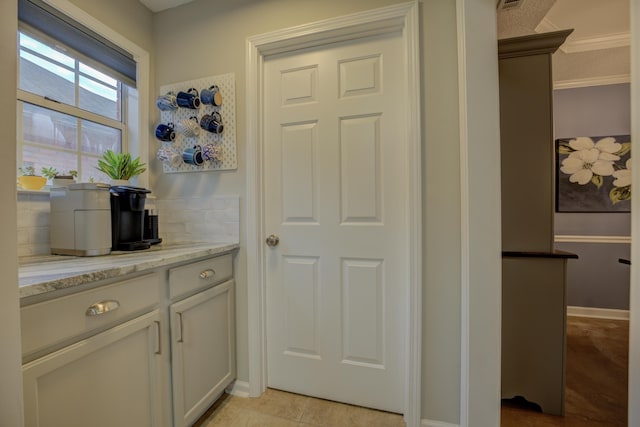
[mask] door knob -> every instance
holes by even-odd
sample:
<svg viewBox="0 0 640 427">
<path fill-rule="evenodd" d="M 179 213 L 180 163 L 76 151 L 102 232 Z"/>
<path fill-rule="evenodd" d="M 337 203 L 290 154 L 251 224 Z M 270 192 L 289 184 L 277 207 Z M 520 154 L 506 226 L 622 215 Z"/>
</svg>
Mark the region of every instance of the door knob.
<svg viewBox="0 0 640 427">
<path fill-rule="evenodd" d="M 267 237 L 266 242 L 267 245 L 271 247 L 274 247 L 278 245 L 279 243 L 279 238 L 277 235 L 271 234 L 271 235 Z"/>
</svg>

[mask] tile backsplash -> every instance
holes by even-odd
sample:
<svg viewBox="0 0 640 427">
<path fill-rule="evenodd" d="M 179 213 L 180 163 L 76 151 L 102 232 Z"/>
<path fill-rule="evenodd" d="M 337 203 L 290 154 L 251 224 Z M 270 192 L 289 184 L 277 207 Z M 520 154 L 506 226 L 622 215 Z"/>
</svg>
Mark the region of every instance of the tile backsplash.
<svg viewBox="0 0 640 427">
<path fill-rule="evenodd" d="M 49 234 L 50 226 L 50 205 L 48 192 L 27 192 L 19 191 L 17 198 L 17 222 L 18 244 L 18 257 L 24 256 L 41 255 L 49 254 L 50 248 L 50 238 Z"/>
<path fill-rule="evenodd" d="M 240 207 L 239 196 L 208 196 L 206 197 L 197 197 L 170 199 L 156 199 L 155 206 L 158 210 L 160 235 L 165 243 L 204 242 L 239 243 L 239 227 Z"/>
<path fill-rule="evenodd" d="M 206 197 L 193 197 L 186 199 L 157 199 L 149 198 L 145 207 L 158 209 L 159 217 L 159 234 L 165 244 L 173 244 L 189 242 L 206 242 L 239 243 L 239 196 L 208 196 Z M 18 257 L 50 254 L 50 205 L 48 192 L 31 192 L 19 191 L 17 198 L 18 220 L 17 224 L 18 242 Z"/>
</svg>

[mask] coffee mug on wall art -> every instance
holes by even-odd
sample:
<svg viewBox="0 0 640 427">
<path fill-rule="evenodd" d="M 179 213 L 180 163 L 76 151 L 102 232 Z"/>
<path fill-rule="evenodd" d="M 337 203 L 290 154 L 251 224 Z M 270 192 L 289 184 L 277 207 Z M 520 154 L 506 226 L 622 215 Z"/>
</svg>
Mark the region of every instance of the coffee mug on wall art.
<svg viewBox="0 0 640 427">
<path fill-rule="evenodd" d="M 192 148 L 187 148 L 183 151 L 182 156 L 184 162 L 192 165 L 199 166 L 204 163 L 204 159 L 202 154 L 202 150 L 200 146 L 197 145 Z"/>
<path fill-rule="evenodd" d="M 220 106 L 222 103 L 222 95 L 218 86 L 217 85 L 213 85 L 208 88 L 201 90 L 200 96 L 202 103 L 216 106 Z"/>
<path fill-rule="evenodd" d="M 156 105 L 160 110 L 165 111 L 169 111 L 176 110 L 178 107 L 176 96 L 174 92 L 169 92 L 164 95 L 160 95 L 157 99 Z"/>
<path fill-rule="evenodd" d="M 221 148 L 212 144 L 207 144 L 202 147 L 202 149 L 203 159 L 207 161 L 217 161 L 221 160 Z"/>
<path fill-rule="evenodd" d="M 167 124 L 159 124 L 156 128 L 155 134 L 157 139 L 163 141 L 172 142 L 175 140 L 175 136 L 174 126 L 172 122 Z"/>
<path fill-rule="evenodd" d="M 198 123 L 198 119 L 195 115 L 187 119 L 183 119 L 176 123 L 176 128 L 177 132 L 187 137 L 193 137 L 198 136 L 200 132 L 200 128 Z"/>
<path fill-rule="evenodd" d="M 172 167 L 176 168 L 181 164 L 183 160 L 180 154 L 172 149 L 168 148 L 161 148 L 157 150 L 157 158 L 164 163 Z"/>
<path fill-rule="evenodd" d="M 197 89 L 193 88 L 189 88 L 186 92 L 181 90 L 176 96 L 178 106 L 186 108 L 195 109 L 199 108 L 201 103 Z"/>
<path fill-rule="evenodd" d="M 211 114 L 206 114 L 201 118 L 200 123 L 200 127 L 210 132 L 215 134 L 219 134 L 223 132 L 225 126 L 221 122 L 221 118 L 219 113 L 214 112 Z"/>
</svg>

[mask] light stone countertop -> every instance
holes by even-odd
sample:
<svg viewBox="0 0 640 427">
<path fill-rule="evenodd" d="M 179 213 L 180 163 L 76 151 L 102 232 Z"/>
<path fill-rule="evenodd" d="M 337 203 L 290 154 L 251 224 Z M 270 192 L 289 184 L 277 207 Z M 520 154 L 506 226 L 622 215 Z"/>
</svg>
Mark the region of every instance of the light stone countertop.
<svg viewBox="0 0 640 427">
<path fill-rule="evenodd" d="M 237 243 L 194 243 L 175 245 L 156 245 L 147 250 L 130 252 L 115 252 L 109 255 L 92 257 L 80 257 L 51 255 L 20 258 L 19 273 L 19 284 L 20 298 L 29 297 L 105 279 L 118 277 L 137 272 L 141 272 L 164 266 L 228 252 L 240 247 Z"/>
</svg>

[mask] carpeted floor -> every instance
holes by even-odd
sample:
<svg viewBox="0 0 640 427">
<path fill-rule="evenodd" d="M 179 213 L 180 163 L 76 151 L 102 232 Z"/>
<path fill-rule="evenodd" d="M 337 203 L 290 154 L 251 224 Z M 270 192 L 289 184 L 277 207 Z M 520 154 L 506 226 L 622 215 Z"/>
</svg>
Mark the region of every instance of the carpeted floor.
<svg viewBox="0 0 640 427">
<path fill-rule="evenodd" d="M 567 324 L 567 345 L 565 407 L 565 416 L 561 417 L 542 414 L 525 403 L 516 401 L 503 402 L 501 413 L 501 427 L 627 427 L 627 390 L 629 321 L 598 319 L 569 316 Z"/>
</svg>

